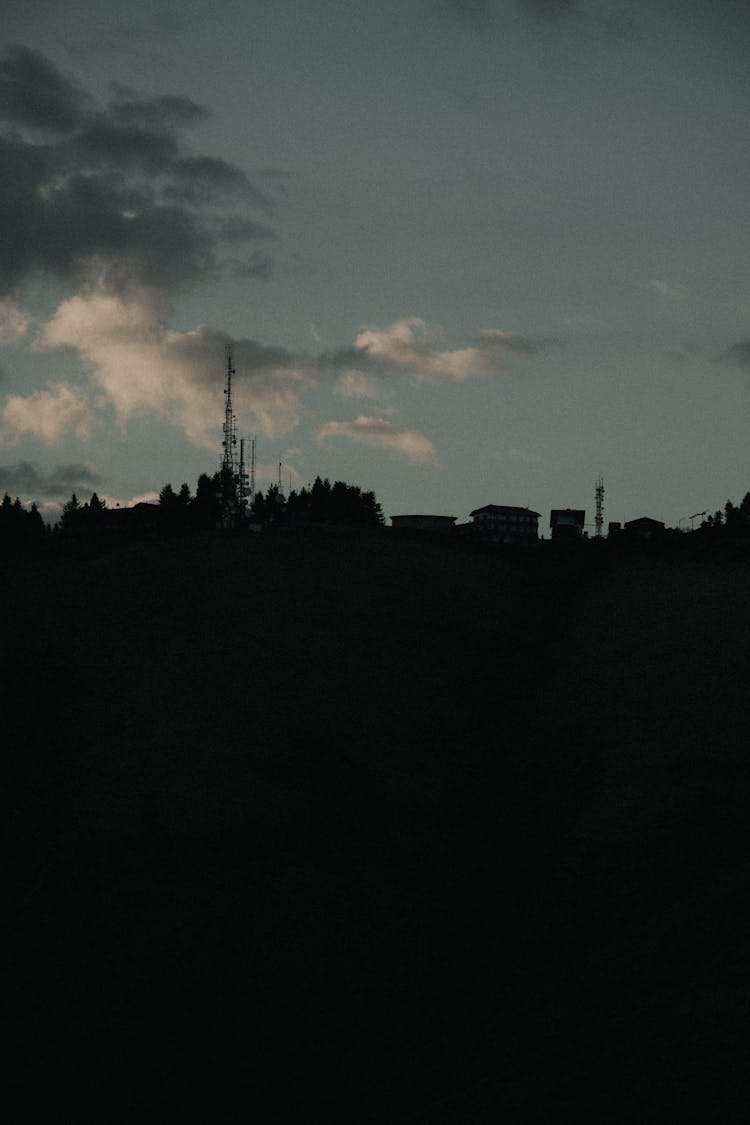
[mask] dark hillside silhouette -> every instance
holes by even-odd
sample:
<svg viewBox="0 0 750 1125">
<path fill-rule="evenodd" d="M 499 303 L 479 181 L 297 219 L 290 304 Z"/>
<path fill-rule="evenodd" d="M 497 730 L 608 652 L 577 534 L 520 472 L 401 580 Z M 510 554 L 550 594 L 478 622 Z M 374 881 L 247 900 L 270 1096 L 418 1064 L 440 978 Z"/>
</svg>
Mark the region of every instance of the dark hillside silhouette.
<svg viewBox="0 0 750 1125">
<path fill-rule="evenodd" d="M 373 529 L 353 535 L 335 526 L 313 534 L 157 537 L 110 552 L 2 559 L 6 606 L 2 639 L 6 737 L 3 761 L 11 923 L 5 994 L 19 1055 L 13 1077 L 33 1090 L 43 1072 L 59 1106 L 84 1093 L 87 1102 L 149 1115 L 157 1105 L 210 1107 L 214 1117 L 246 1112 L 266 1121 L 378 1122 L 732 1120 L 732 1106 L 750 1095 L 746 1066 L 746 981 L 750 942 L 743 911 L 748 860 L 746 686 L 750 678 L 750 585 L 744 548 L 718 549 L 696 534 L 633 550 L 593 543 L 500 550 L 401 539 Z"/>
</svg>

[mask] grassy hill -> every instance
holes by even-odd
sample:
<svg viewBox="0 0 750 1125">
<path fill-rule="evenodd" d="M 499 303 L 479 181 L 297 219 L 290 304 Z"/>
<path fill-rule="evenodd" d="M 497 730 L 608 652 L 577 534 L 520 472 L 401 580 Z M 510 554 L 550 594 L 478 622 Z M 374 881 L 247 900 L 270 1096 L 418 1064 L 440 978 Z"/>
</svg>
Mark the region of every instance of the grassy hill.
<svg viewBox="0 0 750 1125">
<path fill-rule="evenodd" d="M 750 943 L 742 912 L 748 889 L 747 684 L 750 680 L 750 571 L 744 550 L 617 552 L 600 543 L 571 550 L 480 551 L 377 533 L 330 533 L 159 541 L 101 554 L 5 560 L 3 711 L 8 734 L 4 752 L 11 947 L 8 984 L 19 1056 L 15 1074 L 33 1102 L 53 1092 L 57 1101 L 151 1113 L 158 1106 L 208 1102 L 215 1117 L 363 1122 L 481 1122 L 727 1120 L 750 1095 L 745 1063 Z"/>
</svg>

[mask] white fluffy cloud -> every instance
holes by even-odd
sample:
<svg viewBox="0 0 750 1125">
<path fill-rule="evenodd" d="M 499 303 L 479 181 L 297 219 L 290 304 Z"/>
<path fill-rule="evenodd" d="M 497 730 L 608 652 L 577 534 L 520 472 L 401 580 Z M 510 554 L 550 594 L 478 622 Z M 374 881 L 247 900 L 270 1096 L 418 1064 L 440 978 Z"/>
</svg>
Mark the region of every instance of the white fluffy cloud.
<svg viewBox="0 0 750 1125">
<path fill-rule="evenodd" d="M 193 331 L 179 332 L 168 329 L 170 307 L 151 292 L 125 298 L 102 291 L 84 293 L 63 301 L 40 335 L 37 347 L 44 350 L 67 349 L 78 354 L 97 388 L 113 408 L 122 427 L 132 418 L 146 414 L 160 416 L 178 426 L 193 443 L 210 449 L 215 443 L 217 408 L 224 377 L 223 356 L 226 337 L 201 326 Z M 302 393 L 315 384 L 315 372 L 280 349 L 266 348 L 252 341 L 238 341 L 234 346 L 234 364 L 237 374 L 234 386 L 234 405 L 247 427 L 257 429 L 269 437 L 277 437 L 295 428 L 299 421 Z"/>
<path fill-rule="evenodd" d="M 414 429 L 396 427 L 393 423 L 382 419 L 364 416 L 359 416 L 353 422 L 331 421 L 318 428 L 317 436 L 320 441 L 342 437 L 359 444 L 377 447 L 399 458 L 414 464 L 437 464 L 437 452 L 431 441 L 421 433 Z"/>
<path fill-rule="evenodd" d="M 36 391 L 27 396 L 8 395 L 0 411 L 0 439 L 7 444 L 15 444 L 23 438 L 30 437 L 37 439 L 50 446 L 57 444 L 65 435 L 70 434 L 83 441 L 89 437 L 93 424 L 93 416 L 87 399 L 83 391 L 64 382 L 53 382 L 45 389 Z"/>
<path fill-rule="evenodd" d="M 383 398 L 385 393 L 384 389 L 377 378 L 359 370 L 354 369 L 345 372 L 340 376 L 334 388 L 335 393 L 344 398 L 355 398 L 378 399 Z"/>
<path fill-rule="evenodd" d="M 355 349 L 370 367 L 406 372 L 418 380 L 428 382 L 461 382 L 471 378 L 483 376 L 501 376 L 507 374 L 507 361 L 510 356 L 528 353 L 532 348 L 519 338 L 497 329 L 483 331 L 472 346 L 451 350 L 438 347 L 443 332 L 436 326 L 429 326 L 423 319 L 411 317 L 397 321 L 385 329 L 369 328 L 360 332 L 355 341 Z"/>
</svg>

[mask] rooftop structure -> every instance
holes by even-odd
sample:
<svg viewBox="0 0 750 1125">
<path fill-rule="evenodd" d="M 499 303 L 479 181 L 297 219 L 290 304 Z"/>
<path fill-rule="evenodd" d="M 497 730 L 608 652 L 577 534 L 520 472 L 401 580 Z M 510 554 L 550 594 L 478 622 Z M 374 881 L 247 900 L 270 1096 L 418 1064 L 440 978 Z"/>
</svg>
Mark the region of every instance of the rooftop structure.
<svg viewBox="0 0 750 1125">
<path fill-rule="evenodd" d="M 580 539 L 583 535 L 583 531 L 585 520 L 585 510 L 567 509 L 552 509 L 550 515 L 550 524 L 552 539 Z"/>
<path fill-rule="evenodd" d="M 527 508 L 489 504 L 474 510 L 470 514 L 474 530 L 484 537 L 497 542 L 508 543 L 530 542 L 538 540 L 538 524 L 539 514 Z"/>
</svg>

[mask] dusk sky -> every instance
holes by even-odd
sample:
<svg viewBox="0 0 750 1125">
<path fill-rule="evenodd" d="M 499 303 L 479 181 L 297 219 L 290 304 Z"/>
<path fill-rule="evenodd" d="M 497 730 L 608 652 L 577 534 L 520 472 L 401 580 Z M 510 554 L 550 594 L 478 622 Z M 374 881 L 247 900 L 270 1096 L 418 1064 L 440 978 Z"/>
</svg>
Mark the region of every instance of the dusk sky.
<svg viewBox="0 0 750 1125">
<path fill-rule="evenodd" d="M 237 431 L 257 438 L 258 485 L 267 488 L 282 461 L 285 488 L 328 476 L 375 491 L 385 513 L 443 513 L 465 521 L 473 508 L 489 503 L 531 506 L 546 534 L 551 507 L 582 507 L 593 524 L 595 479 L 605 478 L 605 522 L 649 515 L 675 527 L 750 490 L 750 8 L 737 0 L 380 0 L 271 0 L 146 4 L 4 0 L 0 47 L 0 491 L 37 503 L 52 519 L 72 492 L 126 505 L 219 468 L 226 343 L 234 349 Z"/>
</svg>

